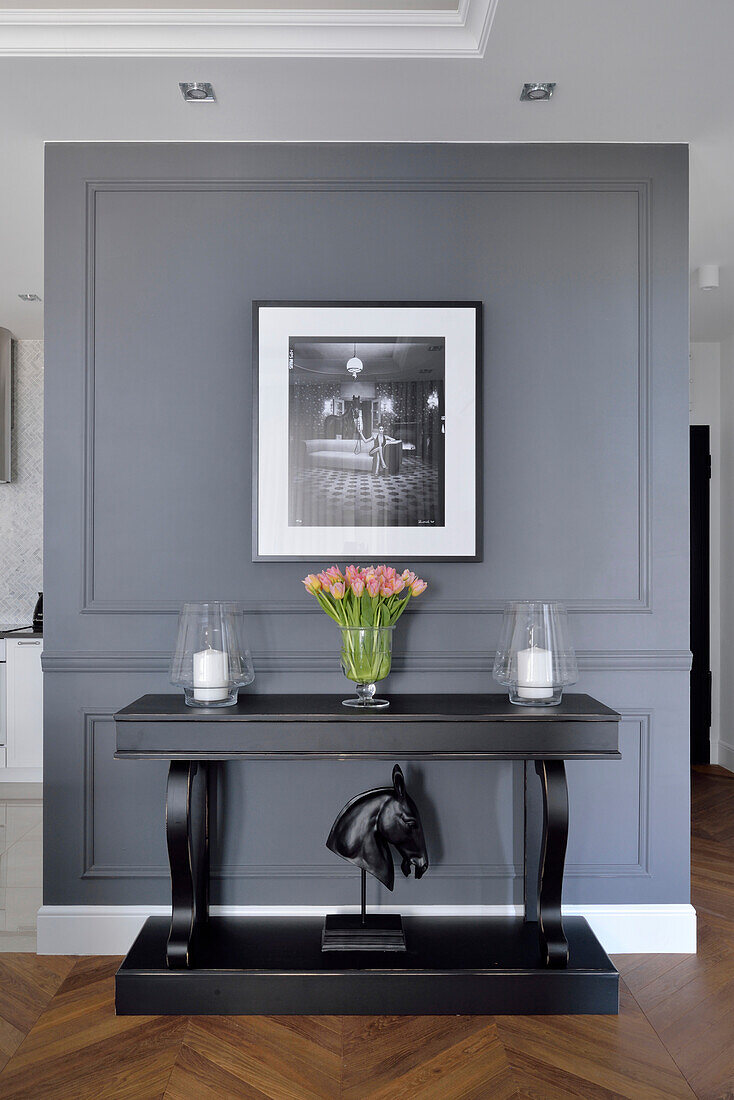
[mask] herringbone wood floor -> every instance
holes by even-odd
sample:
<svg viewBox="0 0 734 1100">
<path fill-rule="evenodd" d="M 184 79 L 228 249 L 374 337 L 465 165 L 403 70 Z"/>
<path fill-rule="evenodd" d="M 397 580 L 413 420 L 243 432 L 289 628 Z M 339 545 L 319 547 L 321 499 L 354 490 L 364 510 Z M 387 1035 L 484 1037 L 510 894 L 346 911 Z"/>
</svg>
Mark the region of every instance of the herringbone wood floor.
<svg viewBox="0 0 734 1100">
<path fill-rule="evenodd" d="M 615 959 L 623 977 L 619 1017 L 203 1017 L 115 1018 L 113 1010 L 113 976 L 119 960 L 0 954 L 0 1097 L 33 1100 L 225 1100 L 232 1097 L 253 1100 L 487 1100 L 579 1098 L 583 1100 L 699 1098 L 703 1100 L 734 1100 L 734 775 L 717 768 L 701 768 L 694 773 L 693 826 L 693 899 L 699 913 L 700 945 L 697 956 L 620 956 Z"/>
</svg>

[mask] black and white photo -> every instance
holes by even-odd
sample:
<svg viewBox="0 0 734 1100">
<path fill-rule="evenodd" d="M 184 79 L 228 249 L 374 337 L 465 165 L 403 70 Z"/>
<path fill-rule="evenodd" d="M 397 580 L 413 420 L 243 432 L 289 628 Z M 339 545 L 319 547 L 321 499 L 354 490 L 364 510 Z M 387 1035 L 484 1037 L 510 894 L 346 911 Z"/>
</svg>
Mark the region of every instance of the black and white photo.
<svg viewBox="0 0 734 1100">
<path fill-rule="evenodd" d="M 358 333 L 353 340 L 292 337 L 289 352 L 289 527 L 415 527 L 444 525 L 445 478 L 444 455 L 444 400 L 445 340 L 439 337 L 359 337 Z"/>
<path fill-rule="evenodd" d="M 395 557 L 473 559 L 477 558 L 477 403 L 479 306 L 474 303 L 356 303 L 255 303 L 256 454 L 255 559 L 365 558 L 375 554 Z"/>
</svg>

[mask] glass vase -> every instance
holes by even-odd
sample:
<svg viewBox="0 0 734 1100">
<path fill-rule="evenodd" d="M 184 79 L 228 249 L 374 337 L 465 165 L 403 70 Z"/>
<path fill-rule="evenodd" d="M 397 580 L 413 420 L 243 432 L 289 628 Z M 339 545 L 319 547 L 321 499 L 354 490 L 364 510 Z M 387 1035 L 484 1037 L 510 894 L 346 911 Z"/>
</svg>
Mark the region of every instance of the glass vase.
<svg viewBox="0 0 734 1100">
<path fill-rule="evenodd" d="M 502 632 L 494 663 L 494 678 L 508 688 L 510 701 L 516 705 L 537 706 L 559 705 L 564 687 L 576 682 L 578 675 L 576 656 L 569 635 L 567 613 L 564 605 L 556 601 L 514 601 L 505 607 Z"/>
<path fill-rule="evenodd" d="M 186 704 L 193 707 L 214 708 L 236 705 L 239 688 L 254 682 L 254 672 L 250 653 L 246 643 L 243 608 L 234 602 L 186 603 L 180 614 L 176 647 L 171 664 L 171 682 L 183 688 Z"/>
<path fill-rule="evenodd" d="M 357 627 L 341 627 L 341 666 L 345 676 L 356 685 L 356 697 L 343 700 L 343 705 L 361 708 L 383 708 L 389 706 L 389 700 L 375 697 L 376 684 L 389 674 L 391 665 L 393 626 L 370 627 L 361 626 Z"/>
</svg>

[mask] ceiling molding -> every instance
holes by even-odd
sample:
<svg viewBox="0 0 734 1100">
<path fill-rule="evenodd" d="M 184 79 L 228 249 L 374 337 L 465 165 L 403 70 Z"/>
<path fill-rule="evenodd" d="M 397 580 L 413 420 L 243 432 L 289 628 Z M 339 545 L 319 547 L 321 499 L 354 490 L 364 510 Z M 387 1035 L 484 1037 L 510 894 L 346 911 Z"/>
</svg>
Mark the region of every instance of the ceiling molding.
<svg viewBox="0 0 734 1100">
<path fill-rule="evenodd" d="M 336 10 L 114 9 L 0 9 L 0 57 L 163 56 L 434 58 L 480 58 L 484 55 L 498 0 L 460 0 L 457 11 Z"/>
</svg>

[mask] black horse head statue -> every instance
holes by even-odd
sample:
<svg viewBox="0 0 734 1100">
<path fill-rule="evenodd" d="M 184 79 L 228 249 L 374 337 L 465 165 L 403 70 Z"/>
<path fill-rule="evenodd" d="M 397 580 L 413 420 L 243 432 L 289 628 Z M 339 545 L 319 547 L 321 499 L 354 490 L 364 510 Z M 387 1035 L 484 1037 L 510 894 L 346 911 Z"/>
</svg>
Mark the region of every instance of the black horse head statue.
<svg viewBox="0 0 734 1100">
<path fill-rule="evenodd" d="M 418 809 L 406 791 L 404 776 L 399 766 L 395 765 L 392 772 L 393 785 L 368 791 L 358 795 L 349 802 L 338 815 L 331 829 L 326 845 L 333 852 L 373 875 L 391 891 L 394 886 L 394 867 L 389 845 L 393 845 L 402 857 L 401 868 L 406 877 L 410 875 L 411 865 L 415 870 L 415 878 L 420 879 L 429 867 L 424 836 Z"/>
</svg>

